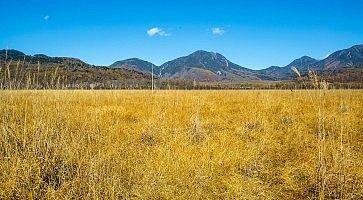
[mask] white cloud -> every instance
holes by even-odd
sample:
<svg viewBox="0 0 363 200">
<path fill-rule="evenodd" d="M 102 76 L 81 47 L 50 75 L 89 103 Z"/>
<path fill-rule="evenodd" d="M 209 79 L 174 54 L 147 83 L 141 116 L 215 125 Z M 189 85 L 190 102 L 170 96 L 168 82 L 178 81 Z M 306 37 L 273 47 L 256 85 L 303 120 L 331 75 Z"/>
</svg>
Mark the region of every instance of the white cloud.
<svg viewBox="0 0 363 200">
<path fill-rule="evenodd" d="M 151 37 L 158 35 L 161 36 L 171 36 L 171 34 L 164 31 L 160 28 L 156 27 L 152 28 L 147 31 L 147 34 Z"/>
<path fill-rule="evenodd" d="M 218 27 L 214 27 L 213 29 L 212 27 L 212 33 L 215 35 L 223 35 L 225 32 L 226 31 L 222 28 Z"/>
<path fill-rule="evenodd" d="M 159 32 L 159 35 L 162 36 L 171 36 L 171 33 L 167 33 L 163 31 Z"/>
<path fill-rule="evenodd" d="M 47 15 L 42 18 L 46 21 L 49 20 L 50 16 L 48 15 Z"/>
<path fill-rule="evenodd" d="M 162 30 L 157 27 L 155 27 L 150 29 L 147 31 L 147 34 L 152 37 L 153 36 L 157 34 Z"/>
</svg>

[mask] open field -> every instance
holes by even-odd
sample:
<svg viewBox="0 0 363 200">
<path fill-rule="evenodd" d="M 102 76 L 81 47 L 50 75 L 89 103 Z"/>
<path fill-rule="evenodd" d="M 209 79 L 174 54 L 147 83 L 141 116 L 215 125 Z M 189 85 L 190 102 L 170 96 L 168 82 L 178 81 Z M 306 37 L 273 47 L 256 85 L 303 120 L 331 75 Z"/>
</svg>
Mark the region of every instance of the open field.
<svg viewBox="0 0 363 200">
<path fill-rule="evenodd" d="M 158 91 L 153 93 L 149 91 L 0 91 L 0 199 L 71 199 L 284 199 L 363 199 L 363 90 L 312 90 L 308 91 Z"/>
</svg>

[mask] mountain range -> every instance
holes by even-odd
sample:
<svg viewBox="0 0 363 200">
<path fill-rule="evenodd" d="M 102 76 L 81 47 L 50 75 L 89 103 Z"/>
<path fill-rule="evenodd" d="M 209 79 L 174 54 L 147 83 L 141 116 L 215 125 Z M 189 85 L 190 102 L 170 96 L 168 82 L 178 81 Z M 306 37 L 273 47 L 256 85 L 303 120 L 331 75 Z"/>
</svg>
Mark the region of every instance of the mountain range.
<svg viewBox="0 0 363 200">
<path fill-rule="evenodd" d="M 332 73 L 336 71 L 341 73 L 349 69 L 363 69 L 363 45 L 357 45 L 350 48 L 337 51 L 326 58 L 321 60 L 314 59 L 308 56 L 304 56 L 293 61 L 289 64 L 283 67 L 273 66 L 260 70 L 254 70 L 243 67 L 230 61 L 222 55 L 218 53 L 210 52 L 199 50 L 187 56 L 181 57 L 167 62 L 159 66 L 153 65 L 152 63 L 138 59 L 130 59 L 116 62 L 109 67 L 114 68 L 123 68 L 132 69 L 137 71 L 151 73 L 151 66 L 154 66 L 154 74 L 156 74 L 160 77 L 168 79 L 184 79 L 211 82 L 218 81 L 231 81 L 266 80 L 289 80 L 295 78 L 295 75 L 291 69 L 291 67 L 296 67 L 302 75 L 306 74 L 309 70 L 313 70 L 317 72 L 330 72 Z"/>
<path fill-rule="evenodd" d="M 304 56 L 293 61 L 289 64 L 283 67 L 273 66 L 260 70 L 255 70 L 240 66 L 232 62 L 222 55 L 217 53 L 200 50 L 193 53 L 167 62 L 159 66 L 155 65 L 150 62 L 136 58 L 132 58 L 115 62 L 112 65 L 105 67 L 116 70 L 127 70 L 150 75 L 153 73 L 155 77 L 162 79 L 180 79 L 197 81 L 202 82 L 229 82 L 259 80 L 290 80 L 296 77 L 290 67 L 295 67 L 302 75 L 307 74 L 310 69 L 322 74 L 343 74 L 348 71 L 351 73 L 357 71 L 361 74 L 363 67 L 363 45 L 357 45 L 350 48 L 337 51 L 333 53 L 324 59 L 320 60 L 315 59 L 308 56 Z M 0 50 L 0 60 L 25 60 L 32 63 L 48 64 L 55 63 L 66 65 L 71 65 L 74 67 L 96 67 L 75 58 L 59 57 L 51 57 L 41 54 L 37 54 L 32 56 L 26 55 L 22 52 L 15 50 Z M 357 79 L 363 79 L 359 74 Z"/>
</svg>

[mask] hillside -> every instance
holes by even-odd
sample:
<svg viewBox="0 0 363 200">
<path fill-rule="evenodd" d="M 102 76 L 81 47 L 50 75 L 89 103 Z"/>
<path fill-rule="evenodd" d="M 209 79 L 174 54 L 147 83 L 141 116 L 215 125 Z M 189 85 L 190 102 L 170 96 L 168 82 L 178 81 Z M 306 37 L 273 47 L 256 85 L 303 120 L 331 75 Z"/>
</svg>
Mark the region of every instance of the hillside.
<svg viewBox="0 0 363 200">
<path fill-rule="evenodd" d="M 306 75 L 311 70 L 318 72 L 318 74 L 330 79 L 342 79 L 340 76 L 344 77 L 345 82 L 349 82 L 351 74 L 353 76 L 352 81 L 356 81 L 358 76 L 354 76 L 354 72 L 360 73 L 359 69 L 363 67 L 363 45 L 357 45 L 347 49 L 341 50 L 334 53 L 322 60 L 318 60 L 307 56 L 303 56 L 282 67 L 276 66 L 269 67 L 261 70 L 254 70 L 242 67 L 230 61 L 225 57 L 218 53 L 210 52 L 199 50 L 189 55 L 174 59 L 165 63 L 160 66 L 154 66 L 154 73 L 165 79 L 181 79 L 194 80 L 204 82 L 232 82 L 258 80 L 293 80 L 297 76 L 292 72 L 291 67 L 296 67 L 302 75 Z M 151 73 L 151 67 L 152 63 L 136 59 L 127 59 L 129 60 L 120 61 L 110 66 L 140 71 L 145 73 Z"/>
<path fill-rule="evenodd" d="M 203 81 L 227 81 L 250 80 L 260 80 L 252 70 L 248 69 L 231 62 L 222 55 L 218 53 L 203 51 L 199 50 L 187 56 L 182 57 L 168 62 L 160 66 L 162 76 L 165 78 L 178 79 L 189 79 L 193 78 L 194 80 Z"/>
<path fill-rule="evenodd" d="M 31 89 L 62 88 L 93 88 L 98 89 L 127 88 L 133 88 L 137 89 L 149 87 L 151 78 L 151 76 L 140 72 L 128 69 L 115 69 L 99 66 L 95 66 L 88 64 L 77 58 L 59 57 L 51 57 L 41 54 L 33 55 L 27 55 L 22 52 L 15 50 L 0 50 L 0 82 L 1 88 L 27 88 Z"/>
<path fill-rule="evenodd" d="M 123 69 L 127 69 L 136 71 L 141 72 L 147 74 L 151 74 L 153 66 L 154 74 L 159 74 L 160 71 L 158 66 L 156 66 L 153 64 L 149 62 L 136 58 L 130 58 L 132 59 L 121 60 L 123 61 L 118 61 L 109 66 L 110 68 Z"/>
<path fill-rule="evenodd" d="M 349 76 L 353 75 L 351 81 L 355 81 L 358 79 L 354 75 L 355 71 L 360 74 L 361 68 L 363 68 L 363 45 L 355 45 L 353 47 L 334 52 L 326 58 L 322 60 L 317 60 L 313 58 L 306 56 L 295 60 L 287 66 L 283 67 L 272 67 L 259 71 L 275 80 L 286 80 L 295 78 L 295 75 L 292 73 L 291 68 L 293 66 L 297 68 L 300 72 L 303 75 L 307 74 L 309 70 L 315 71 L 326 78 L 331 79 L 337 78 L 338 80 L 340 76 L 345 77 L 344 79 L 348 81 L 350 80 Z M 363 76 L 358 80 L 363 81 Z"/>
<path fill-rule="evenodd" d="M 27 55 L 20 51 L 16 50 L 0 50 L 0 84 L 4 85 L 7 84 L 27 85 L 30 79 L 34 79 L 55 82 L 57 78 L 58 82 L 71 87 L 84 87 L 88 88 L 92 85 L 99 89 L 106 88 L 150 88 L 152 67 L 154 71 L 154 76 L 159 88 L 205 88 L 207 84 L 195 84 L 198 83 L 216 83 L 222 85 L 220 88 L 225 88 L 227 83 L 234 83 L 264 81 L 289 81 L 296 80 L 296 75 L 292 72 L 291 67 L 296 67 L 302 76 L 306 76 L 309 70 L 316 71 L 321 79 L 336 83 L 362 82 L 363 78 L 362 74 L 363 68 L 363 45 L 357 45 L 350 48 L 338 51 L 321 60 L 317 60 L 308 56 L 304 56 L 293 61 L 284 67 L 274 66 L 260 70 L 254 70 L 242 67 L 232 62 L 222 55 L 218 53 L 204 51 L 200 50 L 188 55 L 167 62 L 158 67 L 150 62 L 135 58 L 118 61 L 107 67 L 91 65 L 77 58 L 61 57 L 51 57 L 43 54 Z M 33 88 L 46 88 L 50 86 L 35 86 L 33 82 Z M 11 73 L 12 81 L 10 81 L 8 73 Z"/>
<path fill-rule="evenodd" d="M 353 47 L 335 52 L 324 59 L 309 66 L 313 69 L 323 71 L 341 70 L 347 68 L 363 68 L 363 45 L 355 45 Z"/>
<path fill-rule="evenodd" d="M 307 72 L 310 65 L 318 61 L 318 60 L 315 59 L 308 56 L 304 56 L 302 57 L 297 59 L 291 62 L 291 63 L 284 67 L 273 66 L 259 71 L 260 74 L 263 74 L 269 77 L 274 80 L 287 80 L 295 78 L 295 76 L 292 70 L 291 71 L 291 67 L 295 67 L 300 70 L 303 74 Z"/>
</svg>

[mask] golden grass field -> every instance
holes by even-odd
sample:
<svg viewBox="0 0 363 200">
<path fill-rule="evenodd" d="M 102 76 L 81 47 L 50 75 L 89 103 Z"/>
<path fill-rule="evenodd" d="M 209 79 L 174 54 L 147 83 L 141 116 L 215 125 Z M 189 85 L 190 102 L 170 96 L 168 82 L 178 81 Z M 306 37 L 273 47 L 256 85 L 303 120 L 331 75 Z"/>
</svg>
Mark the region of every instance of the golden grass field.
<svg viewBox="0 0 363 200">
<path fill-rule="evenodd" d="M 363 90 L 308 90 L 302 91 L 157 91 L 153 93 L 149 91 L 0 91 L 0 199 L 191 199 L 363 199 Z"/>
</svg>

